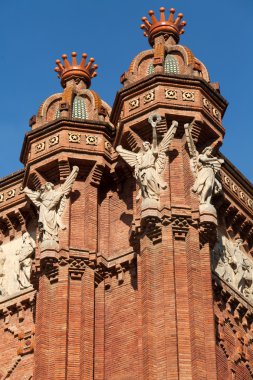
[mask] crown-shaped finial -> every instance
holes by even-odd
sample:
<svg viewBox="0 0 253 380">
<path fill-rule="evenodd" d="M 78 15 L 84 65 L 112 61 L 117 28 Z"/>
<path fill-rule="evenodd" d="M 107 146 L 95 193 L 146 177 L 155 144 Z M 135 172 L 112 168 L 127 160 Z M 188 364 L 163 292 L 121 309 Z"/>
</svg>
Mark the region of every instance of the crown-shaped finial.
<svg viewBox="0 0 253 380">
<path fill-rule="evenodd" d="M 150 23 L 147 18 L 143 16 L 142 21 L 145 23 L 140 26 L 144 31 L 144 36 L 148 37 L 150 45 L 153 46 L 154 42 L 154 38 L 159 35 L 165 34 L 172 35 L 177 43 L 179 42 L 179 36 L 184 33 L 184 29 L 182 28 L 186 25 L 186 21 L 182 21 L 183 15 L 182 13 L 179 13 L 176 19 L 174 19 L 175 9 L 173 8 L 170 9 L 170 15 L 167 21 L 165 18 L 165 8 L 161 6 L 160 11 L 160 20 L 157 20 L 154 14 L 154 11 L 150 10 L 149 13 L 151 19 Z"/>
<path fill-rule="evenodd" d="M 82 60 L 78 66 L 76 58 L 77 54 L 76 52 L 72 52 L 72 64 L 69 62 L 66 54 L 62 54 L 63 65 L 60 60 L 56 60 L 57 67 L 54 70 L 58 73 L 58 77 L 61 79 L 61 83 L 64 88 L 68 80 L 73 79 L 82 79 L 86 84 L 88 88 L 91 82 L 91 78 L 95 77 L 97 74 L 95 70 L 99 67 L 97 66 L 99 65 L 93 64 L 95 60 L 94 58 L 90 58 L 88 63 L 86 63 L 87 54 L 83 53 L 82 56 Z"/>
</svg>

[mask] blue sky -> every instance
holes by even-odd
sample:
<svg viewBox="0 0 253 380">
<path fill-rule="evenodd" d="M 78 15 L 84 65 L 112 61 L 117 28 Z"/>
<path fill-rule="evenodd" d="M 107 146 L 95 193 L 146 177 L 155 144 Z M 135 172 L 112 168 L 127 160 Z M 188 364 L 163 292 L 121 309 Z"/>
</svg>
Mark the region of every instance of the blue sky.
<svg viewBox="0 0 253 380">
<path fill-rule="evenodd" d="M 80 54 L 85 51 L 89 57 L 93 56 L 99 66 L 97 78 L 93 79 L 92 87 L 106 101 L 112 106 L 116 92 L 122 87 L 119 81 L 120 75 L 127 70 L 132 59 L 139 52 L 149 47 L 147 40 L 139 28 L 141 16 L 147 16 L 148 9 L 153 9 L 157 14 L 160 6 L 165 6 L 168 14 L 168 9 L 173 6 L 177 12 L 182 12 L 187 23 L 184 34 L 181 39 L 181 44 L 188 46 L 199 59 L 207 66 L 212 82 L 220 81 L 222 95 L 228 100 L 229 106 L 223 120 L 223 124 L 226 129 L 226 136 L 221 150 L 249 180 L 253 181 L 252 151 L 253 147 L 252 102 L 253 81 L 252 77 L 253 39 L 252 20 L 253 0 L 238 0 L 188 0 L 159 1 L 129 0 L 125 2 L 116 0 L 99 0 L 95 2 L 84 0 L 69 1 L 65 0 L 14 0 L 0 2 L 0 24 L 1 46 L 0 57 L 1 83 L 0 102 L 1 112 L 0 129 L 1 133 L 0 148 L 0 178 L 22 168 L 19 158 L 24 135 L 29 129 L 28 120 L 38 109 L 43 100 L 52 94 L 62 90 L 54 69 L 56 60 L 64 53 L 70 55 L 73 50 Z"/>
</svg>

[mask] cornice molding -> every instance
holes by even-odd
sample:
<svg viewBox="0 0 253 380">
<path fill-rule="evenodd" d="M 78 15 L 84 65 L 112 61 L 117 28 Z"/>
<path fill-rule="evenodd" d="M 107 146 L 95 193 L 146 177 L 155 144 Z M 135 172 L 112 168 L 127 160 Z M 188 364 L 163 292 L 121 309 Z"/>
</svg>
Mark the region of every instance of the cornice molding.
<svg viewBox="0 0 253 380">
<path fill-rule="evenodd" d="M 119 105 L 122 101 L 123 97 L 129 96 L 153 85 L 166 84 L 166 85 L 170 83 L 179 85 L 198 86 L 210 93 L 215 100 L 221 107 L 223 111 L 221 116 L 223 116 L 228 105 L 227 100 L 223 97 L 208 83 L 204 79 L 193 76 L 188 76 L 176 74 L 167 74 L 155 73 L 150 75 L 145 78 L 130 84 L 127 86 L 119 90 L 116 95 L 112 109 L 110 121 L 115 125 L 118 121 L 120 117 L 120 112 Z"/>
<path fill-rule="evenodd" d="M 46 124 L 37 128 L 26 133 L 25 136 L 20 156 L 20 160 L 23 164 L 28 154 L 27 147 L 29 146 L 29 142 L 33 139 L 37 139 L 43 136 L 44 137 L 48 136 L 52 132 L 54 132 L 72 127 L 76 129 L 81 129 L 82 131 L 91 132 L 99 131 L 105 133 L 108 137 L 112 137 L 110 135 L 114 133 L 114 128 L 108 123 L 101 121 L 97 122 L 90 120 L 84 120 L 80 121 L 75 119 L 62 118 Z"/>
</svg>

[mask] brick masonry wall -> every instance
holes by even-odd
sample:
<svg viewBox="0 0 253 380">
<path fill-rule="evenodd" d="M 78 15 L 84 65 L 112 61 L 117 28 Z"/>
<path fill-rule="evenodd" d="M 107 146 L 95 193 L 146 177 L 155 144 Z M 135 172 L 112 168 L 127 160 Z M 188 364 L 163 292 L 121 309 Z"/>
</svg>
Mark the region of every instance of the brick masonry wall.
<svg viewBox="0 0 253 380">
<path fill-rule="evenodd" d="M 138 335 L 139 326 L 138 303 L 138 295 L 136 285 L 136 281 L 129 272 L 126 271 L 124 283 L 119 285 L 116 277 L 112 277 L 112 285 L 110 289 L 105 292 L 105 368 L 104 379 L 108 379 L 117 380 L 121 379 L 130 380 L 138 378 L 139 358 L 138 350 L 139 346 Z"/>
<path fill-rule="evenodd" d="M 34 296 L 34 292 L 30 291 L 4 303 L 5 308 L 0 311 L 0 348 L 1 352 L 0 359 L 0 378 L 3 379 L 7 378 L 14 380 L 26 378 L 30 379 L 33 374 L 34 358 Z"/>
<path fill-rule="evenodd" d="M 26 136 L 23 158 L 26 165 L 25 180 L 28 185 L 34 186 L 49 180 L 58 185 L 64 182 L 69 169 L 76 164 L 80 170 L 66 204 L 63 220 L 68 229 L 59 232 L 60 244 L 58 250 L 36 251 L 37 284 L 36 315 L 27 308 L 22 319 L 18 310 L 9 307 L 9 320 L 1 313 L 0 327 L 3 338 L 0 342 L 0 378 L 9 373 L 9 379 L 23 380 L 23 376 L 32 376 L 36 380 L 196 380 L 249 379 L 253 377 L 250 365 L 253 361 L 250 316 L 243 320 L 241 306 L 236 313 L 213 290 L 210 260 L 213 232 L 210 225 L 200 225 L 199 198 L 191 190 L 194 181 L 183 124 L 198 119 L 193 134 L 199 151 L 210 142 L 216 145 L 222 138 L 224 133 L 220 117 L 226 106 L 224 99 L 199 77 L 184 77 L 183 74 L 192 73 L 192 68 L 186 66 L 180 47 L 177 53 L 182 76 L 164 75 L 161 63 L 154 68 L 158 77 L 147 76 L 147 69 L 153 61 L 152 52 L 142 53 L 132 66 L 127 85 L 116 97 L 111 119 L 117 128 L 99 122 L 95 110 L 89 104 L 88 112 L 94 123 L 60 119 L 48 125 L 48 129 L 36 128 Z M 119 159 L 113 149 L 105 145 L 109 140 L 129 149 L 139 147 L 144 140 L 151 140 L 151 127 L 147 120 L 151 113 L 161 113 L 162 123 L 157 130 L 159 143 L 165 128 L 169 128 L 173 119 L 179 122 L 178 131 L 170 146 L 163 178 L 168 185 L 167 190 L 161 191 L 159 217 L 141 215 L 141 201 L 136 201 L 136 183 L 131 168 Z M 32 349 L 24 356 L 17 354 L 17 346 L 25 345 L 28 338 L 18 338 L 18 329 L 25 327 L 32 332 L 35 317 L 36 341 L 34 359 Z M 14 228 L 4 214 L 8 231 L 6 239 L 14 238 Z M 52 119 L 58 105 L 51 102 L 47 117 Z M 95 145 L 87 143 L 86 132 L 97 138 Z M 174 90 L 174 97 L 169 97 L 168 89 Z M 54 146 L 50 142 L 52 137 L 56 137 Z M 211 101 L 204 103 L 204 95 Z"/>
</svg>

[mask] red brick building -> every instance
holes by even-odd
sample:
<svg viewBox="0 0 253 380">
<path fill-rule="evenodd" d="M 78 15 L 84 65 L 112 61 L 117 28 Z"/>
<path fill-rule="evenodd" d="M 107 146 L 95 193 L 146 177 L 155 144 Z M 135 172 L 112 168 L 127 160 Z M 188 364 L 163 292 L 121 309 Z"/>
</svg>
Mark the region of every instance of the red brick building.
<svg viewBox="0 0 253 380">
<path fill-rule="evenodd" d="M 63 61 L 56 61 L 63 91 L 47 98 L 30 121 L 31 130 L 25 136 L 21 156 L 24 169 L 1 180 L 0 203 L 0 352 L 0 379 L 71 380 L 198 380 L 253 379 L 253 262 L 252 258 L 253 234 L 253 192 L 251 183 L 218 151 L 225 135 L 221 120 L 228 104 L 219 92 L 219 83 L 211 83 L 207 69 L 188 48 L 178 43 L 185 24 L 180 13 L 176 18 L 172 8 L 167 16 L 161 7 L 159 18 L 151 10 L 149 19 L 143 18 L 143 28 L 151 47 L 137 55 L 121 78 L 122 87 L 117 94 L 112 108 L 89 88 L 96 69 L 93 59 L 87 60 L 85 53 L 81 58 L 72 53 L 72 59 L 62 56 Z"/>
</svg>

